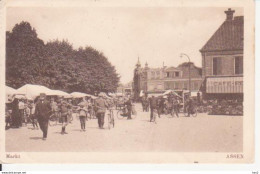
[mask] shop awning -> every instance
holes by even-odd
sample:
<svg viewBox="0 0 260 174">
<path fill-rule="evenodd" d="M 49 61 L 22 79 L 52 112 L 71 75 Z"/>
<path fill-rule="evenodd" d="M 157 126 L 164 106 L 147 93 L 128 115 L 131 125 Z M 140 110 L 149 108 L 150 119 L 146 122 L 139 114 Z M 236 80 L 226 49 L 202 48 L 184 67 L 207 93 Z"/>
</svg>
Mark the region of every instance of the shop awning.
<svg viewBox="0 0 260 174">
<path fill-rule="evenodd" d="M 239 76 L 241 77 L 208 77 L 206 83 L 206 93 L 243 93 L 243 77 Z"/>
</svg>

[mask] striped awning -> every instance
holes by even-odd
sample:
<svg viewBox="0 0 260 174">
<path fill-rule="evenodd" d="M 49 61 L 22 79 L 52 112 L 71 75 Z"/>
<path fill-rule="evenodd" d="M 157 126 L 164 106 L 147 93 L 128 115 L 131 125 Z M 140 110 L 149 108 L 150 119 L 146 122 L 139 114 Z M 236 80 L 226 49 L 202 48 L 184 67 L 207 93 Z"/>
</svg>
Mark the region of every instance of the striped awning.
<svg viewBox="0 0 260 174">
<path fill-rule="evenodd" d="M 243 77 L 208 77 L 206 83 L 206 93 L 243 93 Z"/>
</svg>

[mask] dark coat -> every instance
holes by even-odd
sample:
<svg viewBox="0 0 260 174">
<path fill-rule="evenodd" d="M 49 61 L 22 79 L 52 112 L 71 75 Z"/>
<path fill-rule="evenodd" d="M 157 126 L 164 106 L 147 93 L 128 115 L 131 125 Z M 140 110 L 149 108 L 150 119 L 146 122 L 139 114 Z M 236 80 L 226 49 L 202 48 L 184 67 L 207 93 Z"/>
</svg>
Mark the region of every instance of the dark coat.
<svg viewBox="0 0 260 174">
<path fill-rule="evenodd" d="M 150 108 L 153 109 L 157 108 L 157 101 L 155 97 L 152 97 L 150 100 Z"/>
<path fill-rule="evenodd" d="M 125 106 L 126 105 L 128 110 L 131 110 L 132 108 L 132 103 L 130 99 L 129 100 L 125 102 Z"/>
<path fill-rule="evenodd" d="M 35 114 L 38 119 L 43 120 L 48 120 L 51 113 L 51 106 L 49 102 L 45 100 L 43 101 L 39 101 L 36 103 Z"/>
<path fill-rule="evenodd" d="M 97 113 L 105 113 L 106 111 L 106 109 L 108 106 L 107 102 L 105 101 L 106 100 L 100 97 L 96 99 L 95 102 L 95 106 L 97 109 Z"/>
</svg>

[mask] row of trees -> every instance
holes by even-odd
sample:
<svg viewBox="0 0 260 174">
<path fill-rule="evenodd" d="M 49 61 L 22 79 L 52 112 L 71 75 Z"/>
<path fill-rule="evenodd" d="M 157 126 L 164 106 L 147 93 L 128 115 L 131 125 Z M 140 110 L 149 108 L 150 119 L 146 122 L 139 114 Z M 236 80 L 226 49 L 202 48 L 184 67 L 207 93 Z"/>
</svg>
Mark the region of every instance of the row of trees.
<svg viewBox="0 0 260 174">
<path fill-rule="evenodd" d="M 25 84 L 36 84 L 43 85 L 50 88 L 62 90 L 68 92 L 78 91 L 92 94 L 95 92 L 115 92 L 119 82 L 119 76 L 115 69 L 103 54 L 104 53 L 98 51 L 91 47 L 80 48 L 78 49 L 73 49 L 72 45 L 67 41 L 61 41 L 57 40 L 51 41 L 45 44 L 42 40 L 37 37 L 36 29 L 35 31 L 28 22 L 21 22 L 20 24 L 16 24 L 10 33 L 8 30 L 6 33 L 6 84 L 17 89 Z"/>
</svg>

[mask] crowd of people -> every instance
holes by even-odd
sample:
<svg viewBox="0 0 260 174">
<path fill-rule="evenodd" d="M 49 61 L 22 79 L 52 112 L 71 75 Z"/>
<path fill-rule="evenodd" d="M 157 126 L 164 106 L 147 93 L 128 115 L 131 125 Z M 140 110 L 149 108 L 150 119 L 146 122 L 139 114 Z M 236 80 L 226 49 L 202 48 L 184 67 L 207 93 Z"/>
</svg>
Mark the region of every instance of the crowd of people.
<svg viewBox="0 0 260 174">
<path fill-rule="evenodd" d="M 153 94 L 152 97 L 148 97 L 147 95 L 144 95 L 141 100 L 143 111 L 144 112 L 149 112 L 150 109 L 150 122 L 155 122 L 156 124 L 156 115 L 157 117 L 157 114 L 160 119 L 161 115 L 165 115 L 170 114 L 173 118 L 174 116 L 179 117 L 179 113 L 182 108 L 183 110 L 183 105 L 188 117 L 189 117 L 192 112 L 193 112 L 194 108 L 198 101 L 195 100 L 190 97 L 186 96 L 185 101 L 183 104 L 183 100 L 180 96 L 169 93 L 168 95 L 155 97 Z"/>
<path fill-rule="evenodd" d="M 185 112 L 187 117 L 188 117 L 195 112 L 198 113 L 206 113 L 209 115 L 243 115 L 243 100 L 235 99 L 219 99 L 203 100 L 199 95 L 192 97 L 189 95 L 184 95 L 184 98 L 181 97 L 172 93 L 170 93 L 167 95 L 155 97 L 154 96 L 148 97 L 144 95 L 141 100 L 143 112 L 150 112 L 150 116 L 151 120 L 155 120 L 154 114 L 159 117 L 162 115 L 169 115 L 179 117 L 179 112 Z"/>
<path fill-rule="evenodd" d="M 72 120 L 74 112 L 78 116 L 80 124 L 80 130 L 84 132 L 86 131 L 86 120 L 93 118 L 97 118 L 98 128 L 104 129 L 104 121 L 106 110 L 110 108 L 120 109 L 122 106 L 127 119 L 132 119 L 132 115 L 135 111 L 131 97 L 107 98 L 106 93 L 100 93 L 96 99 L 89 97 L 75 98 L 77 99 L 60 97 L 59 96 L 53 97 L 46 96 L 43 92 L 34 101 L 21 98 L 15 98 L 11 103 L 7 103 L 6 108 L 6 129 L 11 128 L 18 128 L 29 123 L 34 127 L 31 129 L 41 129 L 43 133 L 43 140 L 46 140 L 48 131 L 49 122 L 52 118 L 56 118 L 61 125 L 61 135 L 67 134 L 66 127 Z M 156 119 L 157 115 L 159 118 L 163 115 L 168 115 L 179 117 L 179 112 L 187 112 L 186 116 L 188 117 L 195 112 L 194 109 L 196 106 L 196 112 L 206 112 L 210 114 L 224 114 L 232 114 L 236 115 L 243 114 L 243 107 L 241 102 L 219 101 L 212 101 L 211 104 L 207 101 L 201 100 L 199 97 L 193 98 L 188 95 L 183 98 L 172 93 L 166 95 L 157 97 L 153 96 L 149 97 L 145 94 L 141 99 L 141 101 L 143 112 L 150 112 L 150 122 L 156 123 Z"/>
<path fill-rule="evenodd" d="M 22 98 L 21 99 L 15 98 L 11 103 L 7 103 L 6 108 L 6 129 L 11 128 L 19 128 L 29 123 L 34 127 L 31 129 L 41 129 L 43 133 L 43 140 L 46 140 L 47 136 L 49 121 L 56 117 L 61 124 L 61 134 L 63 135 L 69 133 L 65 130 L 67 126 L 70 122 L 74 112 L 80 120 L 80 125 L 81 131 L 86 131 L 86 121 L 90 118 L 97 118 L 98 122 L 98 126 L 100 129 L 104 129 L 104 119 L 107 108 L 108 109 L 119 105 L 121 101 L 127 110 L 128 119 L 131 119 L 132 109 L 132 101 L 130 97 L 121 98 L 120 101 L 116 98 L 108 98 L 105 93 L 100 93 L 97 99 L 93 99 L 90 97 L 85 97 L 73 99 L 69 98 L 59 97 L 50 97 L 43 93 L 38 97 L 34 100 L 29 100 Z"/>
</svg>

